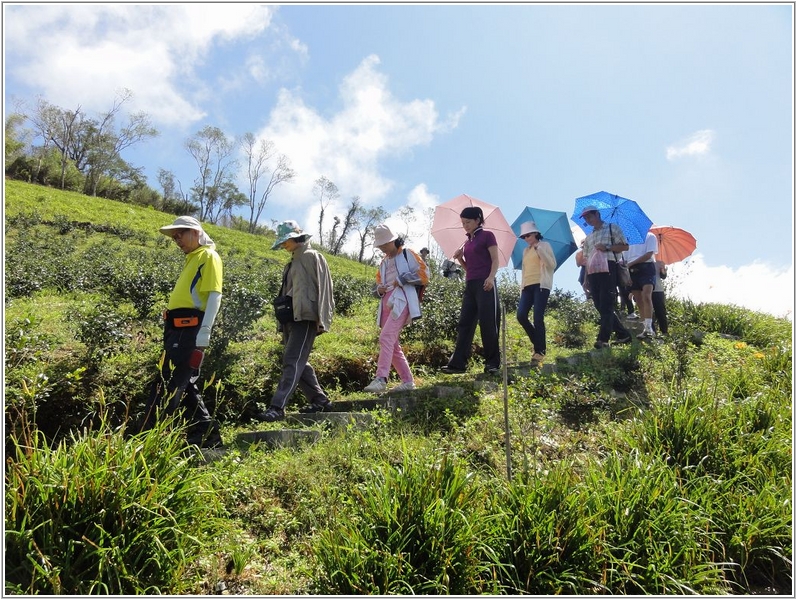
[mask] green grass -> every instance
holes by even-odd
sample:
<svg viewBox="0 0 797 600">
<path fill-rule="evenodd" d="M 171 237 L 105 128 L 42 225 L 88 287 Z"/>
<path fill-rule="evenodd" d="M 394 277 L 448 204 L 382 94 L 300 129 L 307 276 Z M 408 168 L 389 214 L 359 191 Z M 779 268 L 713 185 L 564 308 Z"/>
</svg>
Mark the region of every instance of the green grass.
<svg viewBox="0 0 797 600">
<path fill-rule="evenodd" d="M 458 297 L 456 283 L 435 281 L 428 287 L 424 318 L 405 332 L 404 346 L 419 385 L 414 412 L 380 412 L 366 429 L 318 427 L 321 441 L 293 449 L 272 450 L 233 442 L 238 432 L 286 426 L 249 423 L 248 415 L 267 404 L 280 372 L 280 341 L 269 305 L 288 254 L 269 250 L 273 238 L 208 226 L 226 263 L 223 313 L 203 370 L 205 399 L 219 417 L 230 452 L 207 465 L 186 453 L 179 425 L 165 424 L 149 434 L 129 437 L 124 426 L 140 412 L 160 351 L 159 315 L 180 263 L 180 253 L 156 229 L 174 218 L 157 211 L 11 181 L 6 182 L 5 396 L 6 400 L 6 591 L 21 594 L 213 594 L 221 582 L 232 594 L 662 594 L 787 593 L 791 588 L 792 534 L 792 355 L 790 322 L 737 308 L 670 301 L 671 337 L 661 342 L 591 352 L 596 317 L 593 307 L 569 295 L 556 293 L 547 316 L 551 371 L 528 370 L 531 349 L 510 305 L 517 291 L 505 286 L 508 435 L 504 425 L 504 390 L 499 379 L 482 376 L 478 357 L 464 376 L 437 375 L 451 350 Z M 340 301 L 331 332 L 320 337 L 310 359 L 334 401 L 365 398 L 361 390 L 374 374 L 377 351 L 376 303 L 369 292 L 375 268 L 328 256 Z"/>
</svg>

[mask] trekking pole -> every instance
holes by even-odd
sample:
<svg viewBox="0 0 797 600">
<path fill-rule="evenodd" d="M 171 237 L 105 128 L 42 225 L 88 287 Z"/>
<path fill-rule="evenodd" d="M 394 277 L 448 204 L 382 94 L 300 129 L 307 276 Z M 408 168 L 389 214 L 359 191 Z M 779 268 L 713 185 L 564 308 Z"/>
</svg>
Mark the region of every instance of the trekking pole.
<svg viewBox="0 0 797 600">
<path fill-rule="evenodd" d="M 507 366 L 506 343 L 506 316 L 504 304 L 501 302 L 501 317 L 502 323 L 501 327 L 502 335 L 502 344 L 503 366 L 502 370 L 503 378 L 503 391 L 504 411 L 505 433 L 506 459 L 508 481 L 512 480 L 511 452 L 509 414 L 508 413 L 508 375 Z"/>
</svg>

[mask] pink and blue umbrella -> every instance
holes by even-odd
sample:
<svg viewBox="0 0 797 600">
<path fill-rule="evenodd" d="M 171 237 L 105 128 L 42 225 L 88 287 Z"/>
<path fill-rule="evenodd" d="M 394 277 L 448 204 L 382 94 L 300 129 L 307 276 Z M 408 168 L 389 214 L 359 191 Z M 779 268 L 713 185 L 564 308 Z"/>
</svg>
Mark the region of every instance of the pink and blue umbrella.
<svg viewBox="0 0 797 600">
<path fill-rule="evenodd" d="M 593 230 L 592 226 L 587 225 L 580 213 L 589 206 L 593 206 L 598 209 L 602 220 L 606 223 L 613 223 L 620 227 L 629 244 L 643 244 L 652 222 L 635 201 L 603 191 L 575 199 L 575 208 L 571 218 L 588 236 Z"/>
<path fill-rule="evenodd" d="M 519 236 L 523 222 L 533 221 L 542 235 L 544 240 L 551 245 L 557 262 L 557 269 L 575 252 L 577 248 L 566 213 L 562 212 L 530 207 L 526 207 L 511 225 L 513 231 Z M 528 245 L 523 239 L 518 239 L 512 253 L 512 261 L 515 269 L 522 268 L 523 251 Z"/>
</svg>

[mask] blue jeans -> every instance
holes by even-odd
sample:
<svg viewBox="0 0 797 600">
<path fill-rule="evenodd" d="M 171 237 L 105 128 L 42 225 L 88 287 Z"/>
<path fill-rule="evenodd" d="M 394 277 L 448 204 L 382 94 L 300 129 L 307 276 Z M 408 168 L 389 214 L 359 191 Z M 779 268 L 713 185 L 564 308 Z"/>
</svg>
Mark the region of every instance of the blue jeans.
<svg viewBox="0 0 797 600">
<path fill-rule="evenodd" d="M 522 289 L 516 315 L 518 321 L 525 331 L 533 345 L 534 352 L 542 355 L 546 355 L 546 333 L 544 319 L 544 314 L 551 290 L 542 288 L 537 284 L 532 284 Z M 533 325 L 529 320 L 528 316 L 533 307 Z"/>
</svg>

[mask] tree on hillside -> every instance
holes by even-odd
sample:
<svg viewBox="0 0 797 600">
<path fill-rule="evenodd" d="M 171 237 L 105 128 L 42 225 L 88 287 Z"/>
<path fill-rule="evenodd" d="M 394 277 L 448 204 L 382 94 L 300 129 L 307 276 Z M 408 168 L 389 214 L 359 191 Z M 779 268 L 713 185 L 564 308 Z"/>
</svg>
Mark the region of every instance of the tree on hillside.
<svg viewBox="0 0 797 600">
<path fill-rule="evenodd" d="M 358 222 L 359 228 L 358 228 L 360 247 L 358 257 L 358 261 L 362 263 L 365 262 L 364 256 L 367 245 L 373 241 L 375 228 L 378 224 L 384 222 L 389 215 L 381 206 L 361 211 L 361 216 Z"/>
<path fill-rule="evenodd" d="M 234 144 L 221 129 L 211 126 L 207 126 L 186 140 L 185 148 L 194 159 L 199 170 L 199 175 L 194 181 L 194 185 L 191 190 L 193 199 L 199 206 L 199 220 L 214 223 L 219 216 L 223 207 L 218 204 L 224 202 L 224 190 L 229 188 L 225 186 L 225 182 L 232 181 L 231 177 L 237 165 L 237 161 L 232 156 L 234 149 Z"/>
<path fill-rule="evenodd" d="M 358 224 L 362 207 L 359 196 L 353 196 L 345 217 L 343 221 L 343 228 L 338 236 L 335 226 L 333 229 L 333 234 L 331 237 L 331 253 L 334 255 L 339 255 L 347 238 L 350 233 Z M 340 223 L 339 217 L 336 217 L 336 225 Z"/>
<path fill-rule="evenodd" d="M 318 224 L 319 238 L 319 243 L 325 247 L 330 247 L 324 244 L 323 227 L 326 209 L 332 201 L 338 198 L 339 194 L 337 186 L 324 175 L 315 181 L 313 192 L 319 199 L 320 209 Z"/>
<path fill-rule="evenodd" d="M 198 211 L 198 206 L 191 202 L 188 194 L 183 192 L 181 182 L 177 179 L 172 171 L 160 168 L 157 174 L 158 183 L 163 191 L 161 203 L 158 209 L 172 214 L 183 215 L 192 215 Z"/>
<path fill-rule="evenodd" d="M 41 180 L 40 171 L 50 148 L 55 146 L 60 154 L 61 168 L 61 189 L 65 188 L 67 168 L 71 163 L 85 178 L 84 193 L 97 196 L 102 180 L 106 179 L 104 187 L 119 190 L 140 188 L 141 169 L 131 165 L 121 158 L 122 151 L 148 138 L 158 135 L 158 131 L 150 124 L 149 116 L 142 112 L 130 115 L 127 123 L 117 130 L 115 122 L 124 104 L 132 98 L 130 90 L 124 89 L 118 95 L 110 109 L 96 118 L 89 118 L 79 106 L 74 110 L 67 110 L 39 98 L 29 118 L 34 126 L 36 135 L 42 138 L 43 146 L 36 152 L 38 159 L 34 176 L 36 180 Z"/>
<path fill-rule="evenodd" d="M 51 104 L 42 98 L 38 98 L 36 106 L 30 118 L 35 127 L 36 133 L 44 139 L 43 156 L 52 143 L 60 153 L 61 163 L 60 189 L 65 189 L 66 172 L 70 151 L 78 134 L 78 130 L 83 119 L 80 105 L 74 110 L 65 110 Z M 37 167 L 36 178 L 41 167 L 42 161 L 40 160 Z"/>
<path fill-rule="evenodd" d="M 227 178 L 218 186 L 211 186 L 208 190 L 208 197 L 212 199 L 211 204 L 217 207 L 217 212 L 211 216 L 213 224 L 218 222 L 220 218 L 231 218 L 234 209 L 240 206 L 245 206 L 248 201 L 247 195 L 240 191 L 231 178 Z"/>
<path fill-rule="evenodd" d="M 24 154 L 23 150 L 27 146 L 28 142 L 25 131 L 22 130 L 22 126 L 26 120 L 25 114 L 15 112 L 8 115 L 5 120 L 4 138 L 5 152 L 5 165 L 9 165 L 15 160 Z"/>
<path fill-rule="evenodd" d="M 247 172 L 249 184 L 249 196 L 248 201 L 250 210 L 249 233 L 254 233 L 257 229 L 257 224 L 268 199 L 276 186 L 284 182 L 289 182 L 293 180 L 296 172 L 290 167 L 289 159 L 283 154 L 278 156 L 274 167 L 270 168 L 269 163 L 275 155 L 276 151 L 275 145 L 271 140 L 261 139 L 259 145 L 253 133 L 247 132 L 242 138 L 240 142 L 247 160 Z M 270 172 L 269 182 L 259 198 L 257 189 L 260 179 Z"/>
<path fill-rule="evenodd" d="M 406 205 L 399 210 L 398 217 L 404 224 L 404 228 L 403 237 L 406 239 L 410 238 L 410 232 L 414 229 L 413 225 L 417 220 L 414 207 Z"/>
<path fill-rule="evenodd" d="M 123 105 L 132 98 L 132 91 L 124 89 L 116 99 L 111 109 L 97 119 L 87 120 L 81 129 L 81 134 L 84 139 L 87 183 L 87 194 L 97 196 L 97 190 L 101 177 L 118 175 L 135 169 L 121 158 L 122 151 L 148 138 L 156 137 L 159 133 L 151 124 L 149 116 L 142 112 L 131 114 L 126 124 L 116 131 L 115 120 Z"/>
</svg>

